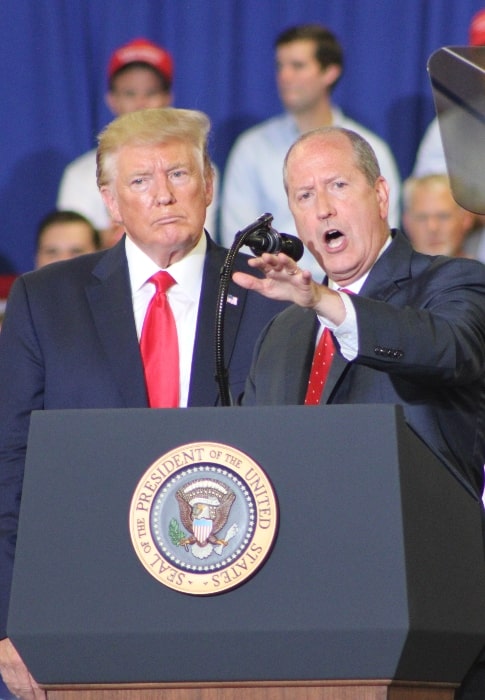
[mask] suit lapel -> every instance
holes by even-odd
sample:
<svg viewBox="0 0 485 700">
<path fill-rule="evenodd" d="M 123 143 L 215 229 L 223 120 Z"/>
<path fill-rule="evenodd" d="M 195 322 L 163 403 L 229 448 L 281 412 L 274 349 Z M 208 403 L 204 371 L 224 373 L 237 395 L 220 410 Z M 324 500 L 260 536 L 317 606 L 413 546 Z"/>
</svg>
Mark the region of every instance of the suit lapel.
<svg viewBox="0 0 485 700">
<path fill-rule="evenodd" d="M 358 295 L 383 301 L 388 301 L 396 292 L 399 288 L 399 284 L 410 277 L 410 268 L 412 249 L 406 238 L 399 231 L 393 231 L 393 239 L 391 244 L 374 265 Z M 338 351 L 335 355 L 329 375 L 325 384 L 320 403 L 329 403 L 335 388 L 351 365 Z"/>
<path fill-rule="evenodd" d="M 313 311 L 294 306 L 289 308 L 284 327 L 284 339 L 281 344 L 281 351 L 287 358 L 285 376 L 278 391 L 281 403 L 286 404 L 303 404 L 307 390 L 309 377 L 313 358 L 318 327 L 318 321 Z"/>
<path fill-rule="evenodd" d="M 215 378 L 215 321 L 221 271 L 227 251 L 216 244 L 207 236 L 207 250 L 204 266 L 201 296 L 199 306 L 190 385 L 189 400 L 189 406 L 199 406 L 216 405 L 219 394 L 219 388 Z M 228 367 L 235 345 L 242 316 L 247 296 L 247 291 L 230 282 L 228 292 L 228 298 L 235 303 L 226 303 L 224 314 L 224 344 L 225 366 Z"/>
<path fill-rule="evenodd" d="M 393 239 L 391 244 L 376 262 L 373 267 L 364 284 L 360 293 L 363 296 L 383 301 L 388 301 L 396 292 L 399 288 L 400 283 L 411 277 L 411 265 L 412 249 L 406 238 L 398 231 L 393 231 Z"/>
<path fill-rule="evenodd" d="M 340 380 L 345 372 L 350 367 L 350 363 L 337 351 L 334 356 L 330 370 L 322 392 L 320 403 L 323 404 L 329 403 L 329 400 L 337 384 Z"/>
<path fill-rule="evenodd" d="M 205 258 L 202 285 L 198 313 L 191 374 L 188 404 L 190 406 L 215 405 L 217 401 L 218 390 L 215 378 L 214 345 L 214 322 L 218 290 L 220 268 L 223 262 L 217 254 L 213 254 L 208 246 Z"/>
<path fill-rule="evenodd" d="M 124 238 L 115 246 L 106 252 L 93 270 L 91 279 L 86 286 L 86 293 L 100 342 L 120 392 L 127 406 L 143 407 L 147 404 L 142 365 L 134 318 L 127 262 L 125 253 Z"/>
</svg>

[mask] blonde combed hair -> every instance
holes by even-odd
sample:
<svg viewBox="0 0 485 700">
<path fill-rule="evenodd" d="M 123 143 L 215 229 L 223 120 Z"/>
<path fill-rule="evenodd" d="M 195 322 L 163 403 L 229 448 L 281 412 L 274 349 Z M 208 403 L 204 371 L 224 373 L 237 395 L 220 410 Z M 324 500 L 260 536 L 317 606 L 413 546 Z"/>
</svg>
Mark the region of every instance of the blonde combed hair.
<svg viewBox="0 0 485 700">
<path fill-rule="evenodd" d="M 166 108 L 141 110 L 125 114 L 113 120 L 98 136 L 98 145 L 96 158 L 97 166 L 97 180 L 98 188 L 109 185 L 115 177 L 116 157 L 121 148 L 128 145 L 139 146 L 154 146 L 170 141 L 177 140 L 192 143 L 196 151 L 200 156 L 201 167 L 206 178 L 212 177 L 212 167 L 208 152 L 208 137 L 211 125 L 209 118 L 206 114 L 200 111 L 168 107 Z"/>
</svg>

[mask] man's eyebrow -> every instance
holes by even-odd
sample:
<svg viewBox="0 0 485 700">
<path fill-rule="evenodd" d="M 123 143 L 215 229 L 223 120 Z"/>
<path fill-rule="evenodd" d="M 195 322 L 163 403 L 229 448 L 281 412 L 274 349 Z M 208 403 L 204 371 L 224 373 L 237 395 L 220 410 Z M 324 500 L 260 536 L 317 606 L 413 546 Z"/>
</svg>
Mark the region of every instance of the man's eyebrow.
<svg viewBox="0 0 485 700">
<path fill-rule="evenodd" d="M 179 161 L 169 166 L 168 170 L 170 171 L 171 170 L 177 169 L 185 167 L 187 168 L 189 167 L 189 163 L 185 161 Z"/>
<path fill-rule="evenodd" d="M 128 173 L 128 178 L 130 179 L 134 177 L 138 177 L 150 175 L 153 172 L 149 169 L 145 168 L 140 168 L 138 169 L 134 169 Z"/>
<path fill-rule="evenodd" d="M 310 183 L 306 184 L 304 183 L 294 187 L 295 190 L 305 190 L 314 189 L 315 186 L 314 183 Z"/>
</svg>

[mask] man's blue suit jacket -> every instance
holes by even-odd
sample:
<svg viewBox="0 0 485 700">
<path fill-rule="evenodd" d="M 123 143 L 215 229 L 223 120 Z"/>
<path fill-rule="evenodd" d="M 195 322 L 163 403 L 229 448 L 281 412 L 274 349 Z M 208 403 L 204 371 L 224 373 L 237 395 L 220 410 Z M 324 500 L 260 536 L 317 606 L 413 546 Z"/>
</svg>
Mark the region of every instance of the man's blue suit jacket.
<svg viewBox="0 0 485 700">
<path fill-rule="evenodd" d="M 372 268 L 359 294 L 351 297 L 357 316 L 359 352 L 355 360 L 348 362 L 338 351 L 334 358 L 321 400 L 321 404 L 351 404 L 384 403 L 402 405 L 407 423 L 413 430 L 478 500 L 482 497 L 485 455 L 485 264 L 472 260 L 427 256 L 416 253 L 401 232 L 393 232 L 393 241 Z M 243 399 L 243 405 L 303 404 L 313 355 L 318 323 L 314 311 L 291 305 L 271 322 L 258 343 Z M 342 425 L 342 433 L 351 435 L 351 426 Z"/>
<path fill-rule="evenodd" d="M 125 248 L 123 240 L 110 250 L 51 265 L 19 278 L 12 289 L 0 339 L 0 639 L 4 636 L 30 412 L 36 409 L 109 408 L 148 407 L 141 358 L 135 325 Z M 215 379 L 214 331 L 220 275 L 227 251 L 208 238 L 208 245 L 204 269 L 188 402 L 190 406 L 215 406 L 218 402 L 218 386 Z M 224 347 L 232 394 L 235 398 L 242 392 L 249 369 L 253 348 L 259 334 L 270 318 L 284 308 L 285 304 L 267 300 L 254 292 L 249 292 L 230 282 L 231 303 L 226 304 Z M 251 272 L 246 263 L 246 256 L 238 255 L 233 268 Z"/>
</svg>

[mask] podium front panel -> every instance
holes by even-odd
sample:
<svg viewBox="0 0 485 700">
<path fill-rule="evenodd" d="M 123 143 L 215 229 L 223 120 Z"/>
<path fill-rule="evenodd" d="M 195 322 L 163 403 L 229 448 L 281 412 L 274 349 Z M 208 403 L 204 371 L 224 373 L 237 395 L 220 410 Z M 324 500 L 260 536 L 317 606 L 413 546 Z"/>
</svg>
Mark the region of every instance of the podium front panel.
<svg viewBox="0 0 485 700">
<path fill-rule="evenodd" d="M 32 417 L 8 632 L 39 683 L 102 683 L 171 682 L 340 678 L 393 678 L 455 682 L 461 679 L 485 639 L 484 571 L 479 506 L 405 425 L 399 409 L 386 406 L 51 411 L 35 412 Z M 243 585 L 217 596 L 192 596 L 164 586 L 147 573 L 133 552 L 128 525 L 130 502 L 139 479 L 152 463 L 172 448 L 199 440 L 228 444 L 250 455 L 268 474 L 277 495 L 280 520 L 276 543 L 263 567 Z"/>
</svg>

